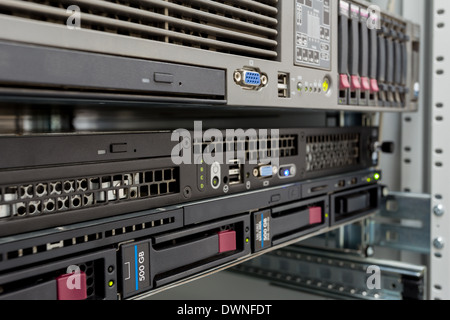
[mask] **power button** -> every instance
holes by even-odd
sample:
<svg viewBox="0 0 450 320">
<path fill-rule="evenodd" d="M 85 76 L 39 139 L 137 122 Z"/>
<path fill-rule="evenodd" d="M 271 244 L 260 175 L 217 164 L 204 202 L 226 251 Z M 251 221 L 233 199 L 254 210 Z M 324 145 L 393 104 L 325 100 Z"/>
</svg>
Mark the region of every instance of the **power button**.
<svg viewBox="0 0 450 320">
<path fill-rule="evenodd" d="M 217 189 L 220 187 L 221 181 L 220 177 L 221 175 L 221 167 L 219 163 L 216 162 L 211 165 L 211 184 L 213 188 L 213 189 Z"/>
</svg>

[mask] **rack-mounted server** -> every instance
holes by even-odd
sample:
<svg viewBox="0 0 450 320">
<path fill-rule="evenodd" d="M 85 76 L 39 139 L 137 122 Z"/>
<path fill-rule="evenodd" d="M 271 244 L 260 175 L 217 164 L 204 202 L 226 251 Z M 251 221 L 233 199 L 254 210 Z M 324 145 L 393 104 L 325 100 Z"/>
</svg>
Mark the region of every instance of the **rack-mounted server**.
<svg viewBox="0 0 450 320">
<path fill-rule="evenodd" d="M 0 136 L 0 149 L 7 150 L 0 159 L 0 234 L 4 236 L 145 210 L 159 207 L 255 190 L 358 170 L 370 168 L 376 165 L 378 129 L 370 127 L 324 128 L 282 129 L 268 135 L 259 135 L 248 130 L 236 131 L 233 136 L 213 137 L 206 139 L 206 131 L 200 132 L 200 138 L 193 132 L 184 131 L 184 137 L 173 132 L 121 133 L 12 136 Z M 356 181 L 341 181 L 342 186 L 357 185 Z M 210 162 L 206 161 L 208 154 L 216 160 Z"/>
<path fill-rule="evenodd" d="M 81 102 L 105 100 L 145 102 L 153 101 L 240 106 L 367 111 L 416 111 L 419 92 L 420 27 L 384 11 L 379 12 L 371 4 L 362 1 L 298 0 L 274 1 L 215 1 L 193 0 L 183 2 L 157 0 L 147 1 L 67 0 L 53 1 L 27 0 L 21 1 L 5 0 L 0 3 L 0 44 L 3 62 L 0 67 L 0 92 L 3 99 L 25 101 L 31 98 L 59 101 L 63 98 Z"/>
<path fill-rule="evenodd" d="M 381 177 L 381 171 L 364 170 L 275 187 L 154 209 L 11 236 L 0 238 L 0 299 L 116 299 L 141 298 L 187 280 L 223 269 L 286 245 L 361 219 L 377 211 L 382 197 L 381 187 L 373 177 Z M 352 203 L 343 209 L 335 209 L 334 202 Z M 342 185 L 342 181 L 348 182 L 357 181 L 354 185 Z M 355 202 L 356 198 L 365 200 Z"/>
</svg>

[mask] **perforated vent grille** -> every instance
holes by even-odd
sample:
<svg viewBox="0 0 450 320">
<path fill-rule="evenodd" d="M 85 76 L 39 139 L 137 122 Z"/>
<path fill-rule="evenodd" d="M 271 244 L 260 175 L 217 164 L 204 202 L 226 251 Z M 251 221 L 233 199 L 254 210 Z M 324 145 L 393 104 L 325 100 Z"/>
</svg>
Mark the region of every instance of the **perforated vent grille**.
<svg viewBox="0 0 450 320">
<path fill-rule="evenodd" d="M 234 152 L 234 158 L 238 158 L 241 152 L 245 154 L 245 161 L 248 162 L 261 160 L 259 156 L 263 155 L 269 158 L 276 158 L 274 157 L 284 158 L 298 155 L 298 135 L 283 135 L 278 138 L 273 138 L 269 136 L 265 138 L 249 137 L 242 138 L 226 139 L 226 141 L 218 141 L 206 143 L 201 141 L 195 140 L 194 143 L 194 150 L 195 154 L 224 152 Z"/>
<path fill-rule="evenodd" d="M 360 163 L 360 135 L 355 133 L 353 134 L 337 134 L 325 135 L 307 136 L 306 155 L 307 172 L 313 172 L 338 168 L 343 168 L 355 165 Z"/>
<path fill-rule="evenodd" d="M 45 241 L 40 244 L 36 242 L 32 247 L 22 247 L 9 251 L 5 255 L 5 260 L 14 260 L 33 255 L 35 256 L 47 252 L 94 242 L 98 242 L 104 239 L 115 238 L 113 237 L 124 235 L 131 235 L 143 230 L 148 230 L 176 223 L 176 218 L 173 216 L 162 219 L 158 219 L 151 217 L 144 219 L 141 223 L 128 225 L 112 229 L 108 229 L 104 231 L 75 237 L 65 238 L 59 241 L 51 243 Z M 2 257 L 1 253 L 0 257 Z"/>
<path fill-rule="evenodd" d="M 101 258 L 97 260 L 88 261 L 70 266 L 75 269 L 78 268 L 80 272 L 86 273 L 86 294 L 88 300 L 98 300 L 104 298 L 104 290 L 103 286 L 104 280 L 104 262 Z M 65 268 L 38 275 L 4 284 L 2 284 L 2 289 L 0 293 L 0 299 L 2 294 L 6 294 L 13 292 L 17 292 L 18 288 L 23 288 L 32 287 L 39 283 L 43 283 L 47 281 L 54 281 L 54 279 L 68 272 L 67 268 Z"/>
<path fill-rule="evenodd" d="M 82 177 L 57 181 L 47 181 L 0 187 L 0 219 L 10 219 L 59 213 L 104 205 L 112 205 L 119 202 L 163 196 L 179 192 L 179 172 L 178 168 L 161 169 L 123 174 L 106 175 L 91 177 Z"/>
<path fill-rule="evenodd" d="M 96 290 L 96 275 L 100 273 L 103 268 L 103 263 L 100 261 L 91 261 L 81 264 L 79 264 L 78 267 L 80 271 L 85 273 L 86 275 L 86 291 L 87 299 L 95 299 L 95 297 L 99 294 Z"/>
<path fill-rule="evenodd" d="M 273 60 L 277 58 L 278 36 L 277 28 L 278 24 L 278 0 L 246 1 L 238 0 L 83 0 L 0 0 L 0 13 L 35 20 L 66 26 L 68 21 L 72 23 L 77 20 L 70 18 L 73 11 L 66 12 L 68 7 L 74 5 L 79 7 L 81 11 L 81 28 L 168 43 L 177 45 L 193 47 L 205 50 L 262 58 Z"/>
</svg>

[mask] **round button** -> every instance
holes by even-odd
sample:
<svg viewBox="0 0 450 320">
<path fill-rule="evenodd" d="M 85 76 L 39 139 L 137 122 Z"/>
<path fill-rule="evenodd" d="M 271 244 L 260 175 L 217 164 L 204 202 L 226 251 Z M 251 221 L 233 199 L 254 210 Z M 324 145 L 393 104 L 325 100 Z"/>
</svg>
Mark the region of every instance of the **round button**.
<svg viewBox="0 0 450 320">
<path fill-rule="evenodd" d="M 214 174 L 217 174 L 219 172 L 219 168 L 218 165 L 213 165 L 213 168 L 212 169 Z"/>
<path fill-rule="evenodd" d="M 292 177 L 293 176 L 297 175 L 296 174 L 296 167 L 292 167 L 291 170 Z"/>
</svg>

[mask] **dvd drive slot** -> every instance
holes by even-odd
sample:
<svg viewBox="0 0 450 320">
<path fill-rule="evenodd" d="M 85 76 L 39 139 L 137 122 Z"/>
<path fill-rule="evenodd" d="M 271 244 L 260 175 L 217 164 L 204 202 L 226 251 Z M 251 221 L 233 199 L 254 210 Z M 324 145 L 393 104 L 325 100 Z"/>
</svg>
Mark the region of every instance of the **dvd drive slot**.
<svg viewBox="0 0 450 320">
<path fill-rule="evenodd" d="M 71 164 L 89 163 L 111 161 L 162 158 L 171 158 L 173 148 L 177 146 L 177 142 L 171 141 L 171 134 L 163 132 L 151 132 L 147 133 L 90 134 L 66 134 L 21 136 L 7 137 L 0 137 L 0 150 L 8 150 L 8 152 L 3 152 L 0 158 L 0 169 L 7 169 L 33 167 L 56 166 Z"/>
<path fill-rule="evenodd" d="M 3 54 L 0 69 L 0 82 L 13 86 L 21 86 L 70 90 L 74 91 L 85 90 L 97 92 L 135 93 L 162 96 L 174 96 L 191 98 L 224 99 L 225 95 L 225 71 L 221 70 L 137 59 L 61 49 L 0 42 L 0 50 Z"/>
</svg>

